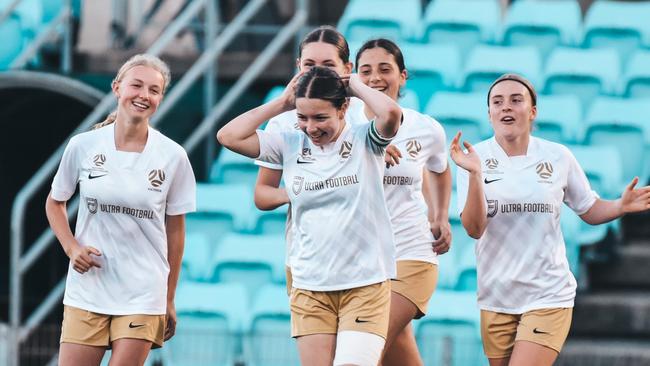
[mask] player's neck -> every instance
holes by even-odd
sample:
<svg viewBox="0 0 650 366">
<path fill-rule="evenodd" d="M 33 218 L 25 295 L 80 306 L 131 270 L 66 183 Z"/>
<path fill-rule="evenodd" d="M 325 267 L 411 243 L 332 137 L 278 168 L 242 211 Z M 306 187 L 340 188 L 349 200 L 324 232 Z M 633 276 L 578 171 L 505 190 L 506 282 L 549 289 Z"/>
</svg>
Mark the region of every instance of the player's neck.
<svg viewBox="0 0 650 366">
<path fill-rule="evenodd" d="M 506 154 L 506 155 L 510 157 L 515 156 L 526 156 L 530 139 L 530 135 L 525 133 L 525 135 L 513 137 L 495 136 L 497 142 Z"/>
<path fill-rule="evenodd" d="M 126 119 L 120 119 L 118 118 L 115 123 L 114 139 L 116 150 L 128 152 L 142 152 L 146 144 L 148 136 L 148 121 L 142 120 L 138 121 L 134 121 Z"/>
</svg>

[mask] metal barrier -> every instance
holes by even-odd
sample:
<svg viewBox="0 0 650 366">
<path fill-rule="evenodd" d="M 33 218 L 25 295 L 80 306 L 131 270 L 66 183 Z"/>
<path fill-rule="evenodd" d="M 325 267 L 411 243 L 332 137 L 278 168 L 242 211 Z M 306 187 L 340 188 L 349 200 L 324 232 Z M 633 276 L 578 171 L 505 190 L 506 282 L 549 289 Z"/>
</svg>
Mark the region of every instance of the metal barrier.
<svg viewBox="0 0 650 366">
<path fill-rule="evenodd" d="M 178 102 L 191 86 L 201 75 L 205 75 L 205 109 L 207 115 L 183 145 L 189 153 L 204 139 L 212 137 L 210 133 L 215 127 L 219 117 L 228 110 L 280 50 L 307 22 L 308 8 L 306 0 L 296 0 L 296 11 L 293 17 L 281 30 L 237 82 L 217 105 L 213 105 L 216 93 L 214 82 L 216 74 L 215 63 L 217 58 L 262 7 L 267 0 L 251 0 L 242 10 L 232 22 L 227 25 L 216 39 L 216 9 L 214 1 L 202 0 L 193 0 L 174 21 L 170 24 L 159 38 L 146 52 L 150 54 L 157 55 L 183 30 L 203 8 L 206 12 L 206 49 L 194 64 L 174 86 L 166 96 L 151 124 L 155 126 Z M 61 280 L 32 314 L 22 324 L 22 289 L 23 277 L 33 264 L 55 240 L 53 232 L 49 229 L 45 230 L 23 256 L 25 216 L 27 204 L 56 170 L 59 162 L 69 138 L 85 130 L 105 116 L 116 103 L 112 93 L 108 93 L 94 109 L 25 185 L 16 196 L 12 208 L 11 226 L 10 323 L 13 336 L 10 346 L 10 366 L 19 365 L 19 346 L 58 303 L 63 295 L 65 278 Z M 80 201 L 76 198 L 69 202 L 67 211 L 70 219 L 75 216 Z"/>
</svg>

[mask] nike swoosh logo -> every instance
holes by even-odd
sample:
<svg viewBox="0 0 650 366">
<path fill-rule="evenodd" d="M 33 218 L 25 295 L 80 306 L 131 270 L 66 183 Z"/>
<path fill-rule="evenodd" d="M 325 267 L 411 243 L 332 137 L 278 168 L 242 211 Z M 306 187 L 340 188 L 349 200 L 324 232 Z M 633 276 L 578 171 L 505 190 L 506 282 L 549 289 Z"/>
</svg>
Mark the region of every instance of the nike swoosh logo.
<svg viewBox="0 0 650 366">
<path fill-rule="evenodd" d="M 368 320 L 363 320 L 359 319 L 359 318 L 358 316 L 355 320 L 356 323 L 366 323 L 371 321 Z"/>
<path fill-rule="evenodd" d="M 299 159 L 297 159 L 297 163 L 300 164 L 311 164 L 315 162 L 313 161 L 302 161 Z"/>
<path fill-rule="evenodd" d="M 485 184 L 489 184 L 503 179 L 504 178 L 492 179 L 494 180 L 489 180 L 486 178 L 485 177 L 484 182 Z"/>
<path fill-rule="evenodd" d="M 92 173 L 89 173 L 88 178 L 89 179 L 93 179 L 102 177 L 107 175 L 109 174 L 96 175 L 92 175 Z"/>
<path fill-rule="evenodd" d="M 533 333 L 538 334 L 550 334 L 549 332 L 545 332 L 540 330 L 537 329 L 539 328 L 534 328 L 533 331 Z"/>
<path fill-rule="evenodd" d="M 133 322 L 129 323 L 129 328 L 136 328 L 144 326 L 146 324 L 133 324 Z"/>
</svg>

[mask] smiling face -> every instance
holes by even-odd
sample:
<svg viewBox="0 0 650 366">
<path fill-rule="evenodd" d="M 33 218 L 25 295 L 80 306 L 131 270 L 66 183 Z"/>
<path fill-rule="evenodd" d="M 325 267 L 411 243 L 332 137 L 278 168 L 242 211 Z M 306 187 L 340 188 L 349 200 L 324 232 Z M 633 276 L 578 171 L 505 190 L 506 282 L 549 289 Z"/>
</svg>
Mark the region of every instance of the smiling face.
<svg viewBox="0 0 650 366">
<path fill-rule="evenodd" d="M 123 115 L 130 120 L 135 121 L 148 120 L 157 109 L 163 97 L 164 83 L 163 75 L 157 70 L 148 66 L 135 66 L 127 71 L 121 80 L 117 81 L 113 84 L 113 89 L 114 93 L 118 99 L 118 116 Z"/>
<path fill-rule="evenodd" d="M 358 66 L 357 68 L 361 81 L 372 88 L 383 92 L 394 100 L 398 99 L 399 92 L 400 88 L 404 86 L 406 80 L 407 74 L 406 70 L 400 71 L 394 56 L 380 46 L 363 51 L 358 60 Z"/>
<path fill-rule="evenodd" d="M 299 127 L 310 139 L 316 146 L 323 146 L 336 140 L 345 125 L 344 117 L 347 106 L 347 102 L 338 110 L 330 101 L 322 99 L 300 97 L 302 98 L 296 98 L 296 108 Z"/>
<path fill-rule="evenodd" d="M 305 44 L 301 52 L 301 56 L 297 61 L 297 66 L 301 71 L 305 72 L 314 66 L 321 66 L 331 69 L 340 75 L 350 74 L 352 66 L 351 63 L 345 63 L 340 58 L 337 47 L 331 44 L 324 42 L 313 42 Z"/>
<path fill-rule="evenodd" d="M 510 80 L 505 80 L 496 84 L 492 89 L 488 99 L 489 107 L 488 111 L 490 120 L 496 137 L 508 140 L 513 140 L 529 134 L 531 130 L 533 121 L 537 114 L 536 106 L 532 106 L 532 98 L 527 88 L 522 84 L 516 81 Z"/>
</svg>

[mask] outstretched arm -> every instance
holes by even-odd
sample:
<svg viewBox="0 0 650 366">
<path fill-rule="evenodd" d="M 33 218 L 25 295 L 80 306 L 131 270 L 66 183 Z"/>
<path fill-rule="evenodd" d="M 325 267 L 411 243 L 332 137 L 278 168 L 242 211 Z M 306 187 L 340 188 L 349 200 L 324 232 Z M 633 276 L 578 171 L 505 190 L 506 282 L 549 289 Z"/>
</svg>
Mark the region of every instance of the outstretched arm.
<svg viewBox="0 0 650 366">
<path fill-rule="evenodd" d="M 650 186 L 646 186 L 639 188 L 635 188 L 639 178 L 635 177 L 625 189 L 620 199 L 614 200 L 607 200 L 597 199 L 590 209 L 585 213 L 580 216 L 584 221 L 592 225 L 600 224 L 611 221 L 629 213 L 645 211 L 650 209 Z"/>
</svg>

